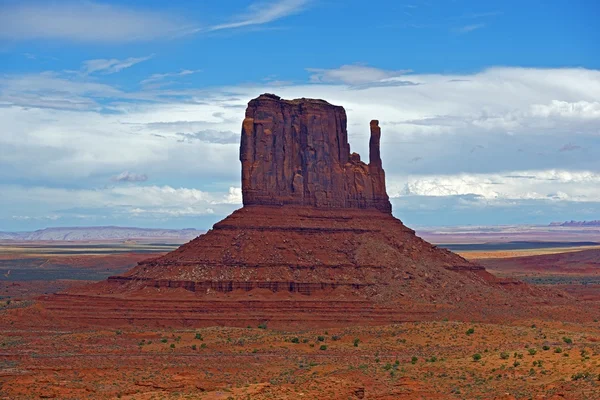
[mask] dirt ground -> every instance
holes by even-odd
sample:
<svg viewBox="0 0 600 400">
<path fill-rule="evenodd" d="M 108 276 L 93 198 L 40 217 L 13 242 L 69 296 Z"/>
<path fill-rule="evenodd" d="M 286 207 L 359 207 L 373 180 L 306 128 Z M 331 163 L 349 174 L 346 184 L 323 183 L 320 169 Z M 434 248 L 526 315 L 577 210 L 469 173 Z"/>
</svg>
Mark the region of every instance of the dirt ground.
<svg viewBox="0 0 600 400">
<path fill-rule="evenodd" d="M 192 330 L 147 330 L 25 331 L 4 327 L 0 333 L 0 399 L 58 398 L 63 399 L 166 399 L 265 399 L 330 398 L 334 399 L 459 398 L 469 399 L 512 398 L 524 399 L 537 398 L 593 399 L 600 396 L 600 322 L 578 325 L 533 320 L 513 325 L 483 324 L 446 321 L 310 331 L 286 332 L 272 330 L 268 326 L 241 328 L 218 327 Z"/>
<path fill-rule="evenodd" d="M 532 319 L 492 324 L 453 321 L 413 322 L 381 326 L 357 326 L 316 330 L 290 329 L 273 329 L 268 323 L 244 328 L 216 327 L 197 329 L 151 328 L 140 326 L 118 329 L 79 327 L 58 320 L 54 325 L 42 324 L 36 329 L 22 327 L 14 316 L 25 315 L 35 321 L 38 304 L 28 296 L 26 300 L 0 299 L 0 399 L 220 399 L 586 399 L 600 399 L 600 321 L 585 317 L 585 304 L 596 307 L 600 286 L 570 284 L 572 291 L 575 302 L 583 302 L 581 323 L 565 323 L 558 318 Z M 530 273 L 543 274 L 546 269 L 537 265 Z M 532 265 L 532 259 L 527 259 L 517 265 Z M 570 269 L 561 268 L 562 276 Z"/>
</svg>

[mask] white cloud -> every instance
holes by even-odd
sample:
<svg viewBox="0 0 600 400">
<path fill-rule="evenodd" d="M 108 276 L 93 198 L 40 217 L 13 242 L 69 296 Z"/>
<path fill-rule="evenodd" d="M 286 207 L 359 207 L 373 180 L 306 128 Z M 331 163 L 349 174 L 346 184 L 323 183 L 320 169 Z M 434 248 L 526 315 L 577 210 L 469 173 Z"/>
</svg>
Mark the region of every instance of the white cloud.
<svg viewBox="0 0 600 400">
<path fill-rule="evenodd" d="M 88 60 L 83 63 L 83 74 L 92 74 L 98 72 L 105 74 L 110 74 L 119 72 L 134 65 L 150 59 L 154 56 L 152 55 L 144 57 L 137 57 L 139 58 L 131 57 L 123 60 L 115 59 L 98 59 Z"/>
<path fill-rule="evenodd" d="M 388 191 L 391 197 L 414 196 L 431 196 L 436 197 L 473 195 L 482 200 L 537 200 L 583 202 L 600 202 L 600 172 L 584 171 L 547 170 L 543 171 L 513 171 L 500 174 L 468 174 L 425 176 L 412 176 L 404 178 L 396 176 L 391 176 Z"/>
<path fill-rule="evenodd" d="M 231 29 L 249 26 L 265 24 L 300 12 L 305 9 L 311 0 L 273 0 L 268 2 L 264 1 L 252 4 L 249 8 L 247 12 L 236 18 L 231 22 L 215 25 L 207 30 L 214 31 L 226 29 Z"/>
<path fill-rule="evenodd" d="M 166 78 L 174 77 L 178 77 L 191 75 L 202 71 L 200 70 L 180 70 L 182 71 L 170 73 L 154 74 L 147 78 L 141 81 L 140 84 L 145 85 L 152 83 L 155 83 L 161 81 Z"/>
<path fill-rule="evenodd" d="M 412 71 L 408 70 L 400 70 L 396 71 L 384 70 L 364 65 L 344 65 L 338 68 L 334 69 L 307 68 L 307 71 L 311 73 L 310 81 L 314 83 L 340 83 L 352 85 L 381 82 L 393 83 L 393 78 L 397 78 Z"/>
<path fill-rule="evenodd" d="M 226 190 L 239 184 L 239 131 L 247 102 L 261 93 L 273 92 L 287 99 L 303 97 L 322 98 L 346 108 L 351 148 L 368 158 L 369 120 L 379 118 L 382 129 L 382 155 L 391 194 L 404 204 L 427 197 L 429 206 L 445 196 L 467 196 L 460 204 L 479 204 L 478 201 L 495 202 L 539 201 L 573 205 L 593 202 L 600 198 L 596 190 L 600 171 L 596 155 L 600 147 L 598 100 L 600 96 L 600 71 L 583 69 L 493 68 L 476 73 L 459 75 L 422 74 L 394 77 L 405 72 L 374 69 L 354 70 L 343 67 L 326 71 L 327 83 L 274 85 L 270 82 L 200 90 L 143 89 L 131 92 L 98 82 L 51 73 L 0 77 L 0 182 L 28 181 L 43 182 L 52 187 L 100 187 L 123 171 L 143 171 L 153 182 L 176 190 L 172 203 L 147 204 L 149 200 L 136 200 L 136 196 L 164 198 L 171 196 L 164 186 L 120 185 L 116 188 L 71 192 L 64 189 L 56 202 L 46 206 L 31 201 L 46 198 L 47 192 L 28 193 L 29 208 L 38 209 L 41 215 L 51 215 L 58 208 L 89 206 L 129 215 L 136 209 L 138 217 L 182 213 L 221 216 L 241 201 L 239 189 Z M 0 216 L 29 215 L 13 197 L 19 193 L 1 189 Z M 369 85 L 409 77 L 413 85 Z M 205 193 L 202 199 L 183 190 L 172 188 L 180 186 Z M 143 192 L 118 192 L 143 187 Z"/>
<path fill-rule="evenodd" d="M 180 18 L 161 13 L 132 8 L 86 1 L 81 2 L 68 0 L 57 2 L 44 1 L 28 2 L 11 2 L 0 6 L 0 38 L 12 40 L 46 39 L 56 39 L 83 42 L 127 42 L 142 41 L 159 38 L 169 38 L 190 30 L 191 26 Z"/>
<path fill-rule="evenodd" d="M 41 215 L 13 215 L 13 219 L 56 219 L 81 215 L 81 209 L 88 213 L 103 212 L 109 216 L 116 216 L 127 217 L 144 215 L 150 217 L 170 217 L 211 215 L 217 212 L 222 213 L 229 212 L 241 205 L 241 197 L 237 196 L 236 192 L 242 189 L 230 188 L 229 193 L 210 193 L 188 188 L 174 188 L 170 186 L 133 186 L 92 189 L 71 189 L 40 187 L 25 187 L 17 185 L 0 185 L 0 190 L 7 196 L 6 200 L 22 209 L 33 211 L 31 207 L 38 198 L 43 198 L 46 206 L 54 211 L 48 216 L 47 209 L 39 211 Z"/>
</svg>

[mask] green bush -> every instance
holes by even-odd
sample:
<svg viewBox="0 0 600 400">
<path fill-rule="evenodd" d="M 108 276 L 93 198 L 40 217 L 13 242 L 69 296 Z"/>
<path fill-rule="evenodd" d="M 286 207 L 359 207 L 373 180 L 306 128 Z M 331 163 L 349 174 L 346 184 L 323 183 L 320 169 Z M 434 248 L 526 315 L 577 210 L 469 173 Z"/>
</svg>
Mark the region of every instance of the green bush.
<svg viewBox="0 0 600 400">
<path fill-rule="evenodd" d="M 550 346 L 546 345 L 545 345 L 541 348 L 546 351 L 550 349 Z"/>
<path fill-rule="evenodd" d="M 481 360 L 482 357 L 481 354 L 477 353 L 472 356 L 472 357 L 474 361 L 478 361 Z"/>
<path fill-rule="evenodd" d="M 530 348 L 529 347 L 528 352 L 531 355 L 535 355 L 537 352 L 538 351 L 534 348 Z"/>
<path fill-rule="evenodd" d="M 203 337 L 201 333 L 196 333 L 195 335 L 195 339 L 198 340 L 203 340 Z"/>
<path fill-rule="evenodd" d="M 565 343 L 568 344 L 572 344 L 573 342 L 571 338 L 567 337 L 564 337 L 562 338 Z"/>
<path fill-rule="evenodd" d="M 291 340 L 292 343 L 299 343 L 300 341 L 298 337 L 293 337 Z"/>
<path fill-rule="evenodd" d="M 418 359 L 418 357 L 414 356 L 413 356 L 411 360 L 411 362 L 413 365 L 417 363 Z"/>
<path fill-rule="evenodd" d="M 162 343 L 167 343 L 168 341 L 168 339 L 164 338 L 162 339 L 161 340 Z"/>
<path fill-rule="evenodd" d="M 197 350 L 197 346 L 195 344 L 191 346 L 192 350 Z"/>
<path fill-rule="evenodd" d="M 261 329 L 267 329 L 267 325 L 266 323 L 262 323 L 258 325 L 258 328 Z"/>
<path fill-rule="evenodd" d="M 327 345 L 321 345 L 319 349 L 325 351 L 323 350 L 327 350 Z"/>
<path fill-rule="evenodd" d="M 505 360 L 509 359 L 510 355 L 508 352 L 503 352 L 500 354 L 500 358 L 504 360 Z"/>
<path fill-rule="evenodd" d="M 467 335 L 471 335 L 474 334 L 475 331 L 474 328 L 469 328 L 466 332 Z"/>
<path fill-rule="evenodd" d="M 175 344 L 173 342 L 170 346 L 171 349 L 174 349 L 175 348 Z"/>
<path fill-rule="evenodd" d="M 325 337 L 323 336 L 318 336 L 317 339 L 318 341 L 323 342 L 325 339 Z"/>
<path fill-rule="evenodd" d="M 355 338 L 353 342 L 354 346 L 354 347 L 358 347 L 359 343 L 360 343 L 360 339 L 359 338 Z"/>
<path fill-rule="evenodd" d="M 560 347 L 556 347 L 554 351 L 554 353 L 562 353 L 562 348 Z"/>
</svg>

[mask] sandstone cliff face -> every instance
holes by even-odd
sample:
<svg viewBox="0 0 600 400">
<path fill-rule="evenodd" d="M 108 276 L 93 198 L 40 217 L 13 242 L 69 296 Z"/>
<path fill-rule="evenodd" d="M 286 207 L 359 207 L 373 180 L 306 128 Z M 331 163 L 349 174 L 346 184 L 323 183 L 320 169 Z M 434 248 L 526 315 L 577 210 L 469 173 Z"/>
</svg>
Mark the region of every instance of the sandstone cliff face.
<svg viewBox="0 0 600 400">
<path fill-rule="evenodd" d="M 385 176 L 380 157 L 380 129 L 376 120 L 371 121 L 371 131 L 369 164 L 362 162 L 358 154 L 350 152 L 346 127 L 346 115 L 343 107 L 331 105 L 325 101 L 309 99 L 285 100 L 270 94 L 264 94 L 249 102 L 242 128 L 240 155 L 242 166 L 242 188 L 244 205 L 279 205 L 290 204 L 329 208 L 372 208 L 391 214 L 391 207 L 385 186 Z"/>
</svg>

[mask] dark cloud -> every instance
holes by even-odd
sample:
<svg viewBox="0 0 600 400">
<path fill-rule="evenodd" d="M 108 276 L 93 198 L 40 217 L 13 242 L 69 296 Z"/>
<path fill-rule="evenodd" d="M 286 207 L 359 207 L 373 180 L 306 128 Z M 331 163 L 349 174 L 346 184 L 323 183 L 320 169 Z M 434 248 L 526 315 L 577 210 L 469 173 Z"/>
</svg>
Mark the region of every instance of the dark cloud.
<svg viewBox="0 0 600 400">
<path fill-rule="evenodd" d="M 115 182 L 144 182 L 148 180 L 148 178 L 146 174 L 140 174 L 132 173 L 128 171 L 124 171 L 118 175 L 112 177 L 111 180 Z"/>
<path fill-rule="evenodd" d="M 559 149 L 559 152 L 565 152 L 578 150 L 582 148 L 581 146 L 571 143 L 567 143 Z"/>
</svg>

